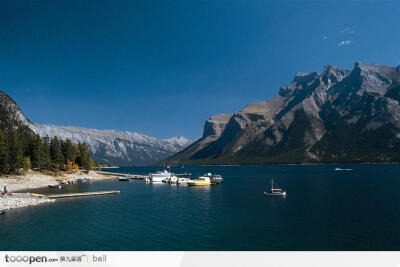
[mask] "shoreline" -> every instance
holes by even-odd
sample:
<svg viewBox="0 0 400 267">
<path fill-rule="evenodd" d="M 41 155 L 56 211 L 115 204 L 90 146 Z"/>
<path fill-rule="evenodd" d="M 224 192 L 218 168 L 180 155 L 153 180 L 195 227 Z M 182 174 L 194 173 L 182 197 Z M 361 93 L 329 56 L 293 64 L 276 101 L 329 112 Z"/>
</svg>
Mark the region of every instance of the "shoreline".
<svg viewBox="0 0 400 267">
<path fill-rule="evenodd" d="M 47 174 L 36 171 L 29 170 L 28 172 L 22 175 L 11 175 L 4 177 L 0 177 L 0 186 L 2 190 L 4 186 L 8 186 L 8 190 L 11 195 L 5 196 L 0 196 L 0 210 L 7 210 L 24 207 L 33 206 L 49 203 L 52 203 L 56 200 L 43 197 L 32 196 L 29 192 L 29 190 L 34 189 L 46 188 L 50 185 L 57 185 L 59 184 L 57 180 L 74 180 L 75 183 L 78 177 L 83 177 L 90 178 L 94 181 L 97 181 L 115 179 L 116 176 L 110 175 L 102 175 L 95 171 L 89 171 L 89 173 L 84 173 L 80 171 L 71 174 L 63 172 L 59 173 L 61 175 L 55 175 Z"/>
</svg>

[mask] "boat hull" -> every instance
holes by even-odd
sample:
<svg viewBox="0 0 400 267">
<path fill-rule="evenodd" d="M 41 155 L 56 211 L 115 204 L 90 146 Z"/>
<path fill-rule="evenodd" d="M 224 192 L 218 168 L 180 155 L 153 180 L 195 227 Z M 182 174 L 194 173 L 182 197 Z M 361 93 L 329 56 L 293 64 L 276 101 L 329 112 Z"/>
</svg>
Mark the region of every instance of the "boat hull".
<svg viewBox="0 0 400 267">
<path fill-rule="evenodd" d="M 264 192 L 265 197 L 266 196 L 286 196 L 286 192 L 285 191 L 280 193 L 276 193 Z"/>
<path fill-rule="evenodd" d="M 208 186 L 212 184 L 210 182 L 206 183 L 208 182 L 187 182 L 188 186 Z"/>
</svg>

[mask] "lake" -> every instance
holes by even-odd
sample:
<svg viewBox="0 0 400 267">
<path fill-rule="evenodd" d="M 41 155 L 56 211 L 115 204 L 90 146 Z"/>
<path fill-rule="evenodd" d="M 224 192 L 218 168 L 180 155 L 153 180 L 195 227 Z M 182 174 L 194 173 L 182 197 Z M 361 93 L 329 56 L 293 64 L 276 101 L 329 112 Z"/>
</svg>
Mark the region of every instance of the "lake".
<svg viewBox="0 0 400 267">
<path fill-rule="evenodd" d="M 141 180 L 122 182 L 112 180 L 66 186 L 62 189 L 40 189 L 31 191 L 46 193 L 76 192 L 106 190 L 121 190 L 120 194 L 56 200 L 53 204 L 13 210 L 0 217 L 0 250 L 245 250 L 400 250 L 400 164 L 369 165 L 365 164 L 347 164 L 343 165 L 281 165 L 259 166 L 190 166 L 171 168 L 174 173 L 190 172 L 195 176 L 207 172 L 221 174 L 225 180 L 221 184 L 208 187 L 192 187 L 162 184 L 148 184 Z M 287 191 L 287 197 L 264 196 L 263 192 L 269 185 L 271 178 Z M 144 174 L 156 171 L 160 167 L 126 167 L 107 170 L 125 173 Z M 339 167 L 353 170 L 349 171 L 334 171 Z"/>
</svg>

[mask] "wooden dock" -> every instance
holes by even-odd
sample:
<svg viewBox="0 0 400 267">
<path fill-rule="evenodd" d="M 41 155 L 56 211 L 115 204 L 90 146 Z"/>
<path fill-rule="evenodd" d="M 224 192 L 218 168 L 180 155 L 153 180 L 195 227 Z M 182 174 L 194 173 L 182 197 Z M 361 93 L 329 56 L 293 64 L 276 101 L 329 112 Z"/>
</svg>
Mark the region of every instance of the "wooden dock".
<svg viewBox="0 0 400 267">
<path fill-rule="evenodd" d="M 60 198 L 75 197 L 90 196 L 99 195 L 112 194 L 116 194 L 120 193 L 120 191 L 114 190 L 110 191 L 105 191 L 89 192 L 73 193 L 57 194 L 45 195 L 45 197 L 52 199 Z"/>
</svg>

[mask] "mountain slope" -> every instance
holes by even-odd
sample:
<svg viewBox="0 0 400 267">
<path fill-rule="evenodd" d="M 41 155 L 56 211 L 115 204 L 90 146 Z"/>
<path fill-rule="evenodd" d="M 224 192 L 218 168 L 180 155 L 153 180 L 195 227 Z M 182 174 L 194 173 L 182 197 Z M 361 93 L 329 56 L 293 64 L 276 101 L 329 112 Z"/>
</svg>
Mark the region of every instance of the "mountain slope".
<svg viewBox="0 0 400 267">
<path fill-rule="evenodd" d="M 171 155 L 181 150 L 191 143 L 189 140 L 183 137 L 174 137 L 167 139 L 161 140 L 148 136 L 133 132 L 113 130 L 100 130 L 90 129 L 68 126 L 69 127 L 50 125 L 39 125 L 37 124 L 33 126 L 36 133 L 43 137 L 47 135 L 51 137 L 57 136 L 64 140 L 68 138 L 74 142 L 83 143 L 87 143 L 93 159 L 104 163 L 108 163 L 121 166 L 132 165 L 152 164 L 166 158 Z"/>
<path fill-rule="evenodd" d="M 276 163 L 327 162 L 375 162 L 400 161 L 400 105 L 400 68 L 374 64 L 365 64 L 357 62 L 351 71 L 327 65 L 321 73 L 298 73 L 289 86 L 281 87 L 278 95 L 273 100 L 250 104 L 240 111 L 227 117 L 222 131 L 211 138 L 206 134 L 199 140 L 183 151 L 169 158 L 166 162 L 181 164 L 253 164 Z"/>
<path fill-rule="evenodd" d="M 0 130 L 11 129 L 19 129 L 23 128 L 28 129 L 28 131 L 33 129 L 32 123 L 28 120 L 22 112 L 19 107 L 14 100 L 5 93 L 0 90 Z"/>
</svg>

